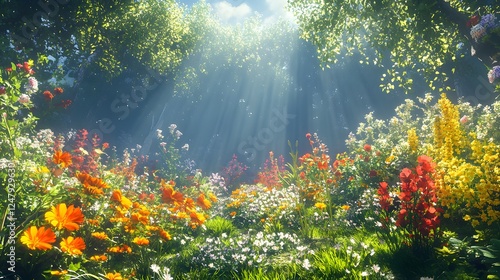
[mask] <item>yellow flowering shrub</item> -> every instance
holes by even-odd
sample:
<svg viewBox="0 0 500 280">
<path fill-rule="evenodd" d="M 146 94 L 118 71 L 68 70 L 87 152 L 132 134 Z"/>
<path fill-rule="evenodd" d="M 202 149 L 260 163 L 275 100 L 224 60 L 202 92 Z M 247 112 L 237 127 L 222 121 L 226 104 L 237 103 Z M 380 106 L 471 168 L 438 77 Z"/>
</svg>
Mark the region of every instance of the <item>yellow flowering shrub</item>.
<svg viewBox="0 0 500 280">
<path fill-rule="evenodd" d="M 441 205 L 447 209 L 445 217 L 465 212 L 464 220 L 472 222 L 472 226 L 489 225 L 500 220 L 500 213 L 499 209 L 500 201 L 499 169 L 500 163 L 499 157 L 500 146 L 490 141 L 481 141 L 474 132 L 466 133 L 464 126 L 460 124 L 459 105 L 453 105 L 443 94 L 438 102 L 440 116 L 435 118 L 433 135 L 434 141 L 431 152 L 437 163 L 439 174 L 436 179 L 436 184 Z"/>
<path fill-rule="evenodd" d="M 417 151 L 419 143 L 419 140 L 415 128 L 410 128 L 412 129 L 408 130 L 408 141 L 409 147 L 411 152 L 415 153 Z"/>
</svg>

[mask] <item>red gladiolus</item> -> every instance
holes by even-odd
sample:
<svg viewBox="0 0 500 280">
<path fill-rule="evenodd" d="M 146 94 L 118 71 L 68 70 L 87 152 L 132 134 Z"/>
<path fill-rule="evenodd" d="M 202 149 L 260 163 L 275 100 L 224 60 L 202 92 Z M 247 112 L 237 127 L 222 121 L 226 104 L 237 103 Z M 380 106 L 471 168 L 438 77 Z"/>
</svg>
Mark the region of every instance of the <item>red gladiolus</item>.
<svg viewBox="0 0 500 280">
<path fill-rule="evenodd" d="M 388 211 L 391 204 L 391 199 L 387 188 L 388 186 L 389 185 L 385 182 L 380 182 L 379 184 L 380 186 L 377 192 L 377 193 L 379 197 L 379 203 L 382 209 L 386 211 Z"/>
<path fill-rule="evenodd" d="M 408 168 L 404 168 L 400 174 L 401 186 L 401 190 L 399 196 L 401 203 L 401 208 L 397 219 L 396 226 L 404 227 L 408 229 L 412 239 L 425 240 L 434 233 L 440 223 L 439 215 L 443 211 L 439 208 L 435 207 L 437 200 L 434 183 L 431 177 L 435 165 L 430 157 L 424 155 L 418 157 L 418 165 L 415 169 L 416 174 Z"/>
</svg>

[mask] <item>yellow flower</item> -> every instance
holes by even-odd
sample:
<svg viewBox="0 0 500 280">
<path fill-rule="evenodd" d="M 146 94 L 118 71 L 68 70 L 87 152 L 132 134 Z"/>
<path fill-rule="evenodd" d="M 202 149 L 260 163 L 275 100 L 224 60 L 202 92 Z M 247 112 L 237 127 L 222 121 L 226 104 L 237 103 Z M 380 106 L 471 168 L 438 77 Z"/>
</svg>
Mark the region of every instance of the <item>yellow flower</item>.
<svg viewBox="0 0 500 280">
<path fill-rule="evenodd" d="M 416 129 L 414 128 L 410 128 L 412 129 L 408 130 L 408 142 L 410 149 L 412 152 L 416 152 L 418 148 L 418 141 L 419 141 L 418 137 L 416 133 Z"/>
<path fill-rule="evenodd" d="M 319 209 L 322 210 L 326 209 L 326 204 L 321 202 L 316 202 L 314 206 Z"/>
<path fill-rule="evenodd" d="M 107 260 L 107 256 L 105 255 L 95 255 L 91 257 L 90 256 L 90 260 L 98 262 L 103 262 Z"/>
<path fill-rule="evenodd" d="M 95 232 L 91 234 L 92 236 L 93 237 L 101 240 L 105 240 L 108 239 L 108 235 L 107 237 L 106 233 L 102 232 Z"/>
<path fill-rule="evenodd" d="M 472 219 L 471 218 L 469 215 L 465 215 L 463 218 L 464 221 L 468 221 Z"/>
<path fill-rule="evenodd" d="M 68 273 L 68 271 L 66 270 L 58 271 L 60 270 L 53 270 L 55 271 L 50 271 L 51 275 L 56 276 L 60 276 L 64 275 Z"/>
<path fill-rule="evenodd" d="M 147 238 L 141 237 L 135 237 L 132 242 L 140 246 L 142 246 L 149 245 L 149 240 Z"/>
</svg>

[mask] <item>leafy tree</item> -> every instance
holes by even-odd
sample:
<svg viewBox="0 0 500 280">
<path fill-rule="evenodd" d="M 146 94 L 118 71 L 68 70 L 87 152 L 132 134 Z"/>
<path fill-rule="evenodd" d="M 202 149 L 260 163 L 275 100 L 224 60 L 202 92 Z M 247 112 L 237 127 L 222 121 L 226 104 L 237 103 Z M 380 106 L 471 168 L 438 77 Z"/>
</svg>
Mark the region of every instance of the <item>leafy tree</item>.
<svg viewBox="0 0 500 280">
<path fill-rule="evenodd" d="M 304 39 L 312 41 L 318 47 L 318 55 L 323 64 L 328 67 L 332 63 L 337 63 L 340 57 L 352 55 L 357 52 L 364 56 L 363 63 L 387 66 L 387 73 L 383 75 L 381 87 L 388 92 L 399 86 L 407 92 L 411 91 L 413 80 L 418 72 L 422 74 L 429 86 L 433 89 L 437 87 L 441 90 L 445 89 L 444 83 L 454 70 L 454 64 L 460 56 L 465 55 L 465 47 L 472 46 L 477 49 L 476 55 L 487 66 L 491 68 L 493 61 L 490 57 L 499 53 L 500 44 L 490 39 L 490 44 L 486 46 L 477 44 L 471 37 L 470 30 L 466 25 L 468 18 L 473 15 L 484 1 L 439 0 L 435 1 L 393 1 L 386 0 L 368 1 L 354 0 L 350 1 L 338 0 L 288 0 L 290 7 L 297 18 Z M 499 5 L 481 7 L 482 14 L 499 12 Z"/>
<path fill-rule="evenodd" d="M 73 68 L 86 68 L 93 72 L 97 72 L 109 79 L 117 76 L 127 69 L 147 66 L 162 74 L 171 73 L 189 53 L 196 37 L 190 31 L 186 19 L 186 9 L 173 0 L 158 1 L 154 0 L 135 1 L 131 0 L 92 1 L 88 0 L 71 1 L 63 0 L 38 0 L 16 1 L 0 0 L 1 9 L 0 16 L 0 30 L 3 59 L 25 58 L 43 54 L 51 55 L 56 58 L 63 56 L 67 57 L 66 64 Z"/>
</svg>

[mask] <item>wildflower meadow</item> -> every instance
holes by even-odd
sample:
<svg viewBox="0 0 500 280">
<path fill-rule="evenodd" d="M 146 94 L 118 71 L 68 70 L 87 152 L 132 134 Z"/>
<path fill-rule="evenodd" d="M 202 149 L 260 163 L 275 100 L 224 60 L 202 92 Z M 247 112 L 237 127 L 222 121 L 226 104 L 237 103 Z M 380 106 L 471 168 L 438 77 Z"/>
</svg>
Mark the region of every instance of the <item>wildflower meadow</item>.
<svg viewBox="0 0 500 280">
<path fill-rule="evenodd" d="M 71 109 L 71 100 L 65 99 L 63 87 L 38 82 L 35 61 L 29 61 L 0 68 L 0 180 L 2 184 L 0 199 L 0 258 L 5 279 L 370 279 L 500 279 L 500 101 L 488 106 L 474 106 L 462 100 L 453 103 L 445 93 L 406 101 L 395 109 L 392 119 L 375 119 L 371 113 L 346 140 L 347 152 L 333 155 L 321 140 L 321 133 L 308 133 L 301 139 L 289 139 L 289 155 L 275 155 L 272 150 L 253 181 L 243 179 L 247 168 L 235 155 L 220 173 L 207 174 L 186 167 L 182 152 L 190 147 L 183 142 L 182 128 L 172 124 L 167 131 L 158 130 L 155 142 L 160 151 L 155 159 L 139 154 L 140 147 L 121 151 L 83 128 L 63 133 L 37 128 L 37 121 L 55 112 Z M 307 152 L 299 152 L 298 142 L 310 145 Z"/>
</svg>

